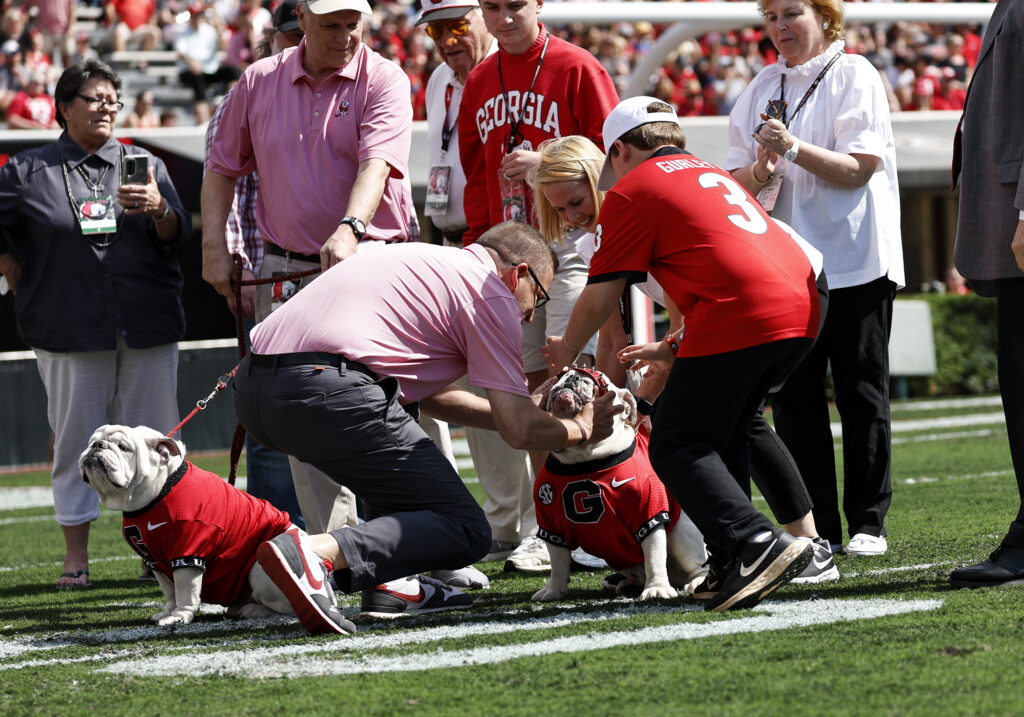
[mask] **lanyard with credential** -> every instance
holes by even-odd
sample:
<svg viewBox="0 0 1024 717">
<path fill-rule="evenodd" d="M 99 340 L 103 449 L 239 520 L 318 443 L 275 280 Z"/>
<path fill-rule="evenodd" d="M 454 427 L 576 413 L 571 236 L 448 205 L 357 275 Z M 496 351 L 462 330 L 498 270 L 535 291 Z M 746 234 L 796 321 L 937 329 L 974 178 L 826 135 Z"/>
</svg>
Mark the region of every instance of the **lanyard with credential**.
<svg viewBox="0 0 1024 717">
<path fill-rule="evenodd" d="M 783 114 L 782 121 L 784 125 L 788 126 L 816 89 L 828 71 L 837 60 L 845 53 L 845 49 L 841 48 L 830 60 L 821 71 L 802 98 L 793 112 L 791 116 L 787 119 L 785 109 L 783 109 Z M 785 102 L 785 81 L 786 77 L 784 73 L 781 77 L 780 99 Z"/>
<path fill-rule="evenodd" d="M 449 124 L 450 107 L 454 89 L 452 84 L 448 82 L 445 92 L 445 117 L 441 135 L 442 141 L 441 145 L 442 151 L 442 157 L 447 153 L 451 136 L 457 123 L 457 116 L 455 121 Z"/>
<path fill-rule="evenodd" d="M 511 124 L 506 149 L 506 154 L 512 151 L 524 140 L 519 131 L 525 107 L 529 97 L 533 95 L 533 89 L 545 57 L 550 37 L 550 32 L 545 37 L 541 53 L 529 89 L 522 97 L 518 115 Z M 511 120 L 512 114 L 507 94 L 503 80 L 501 65 L 501 54 L 499 51 L 497 62 L 499 75 L 499 79 L 506 110 Z"/>
</svg>

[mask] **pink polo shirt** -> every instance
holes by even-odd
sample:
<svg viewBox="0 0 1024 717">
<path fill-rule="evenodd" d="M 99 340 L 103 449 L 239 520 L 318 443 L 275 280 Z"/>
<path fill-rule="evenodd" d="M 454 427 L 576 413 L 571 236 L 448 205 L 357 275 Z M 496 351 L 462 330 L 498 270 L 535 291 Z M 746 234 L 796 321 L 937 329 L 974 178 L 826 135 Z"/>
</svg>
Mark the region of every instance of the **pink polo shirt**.
<svg viewBox="0 0 1024 717">
<path fill-rule="evenodd" d="M 409 223 L 414 214 L 407 168 L 411 142 L 412 116 L 409 79 L 399 66 L 361 44 L 350 62 L 317 85 L 301 64 L 306 39 L 298 46 L 250 65 L 229 95 L 207 159 L 206 169 L 234 178 L 258 171 L 261 184 L 260 200 L 256 208 L 256 221 L 264 237 L 284 249 L 315 255 L 346 215 L 349 195 L 361 161 L 379 157 L 393 167 L 382 199 L 365 237 L 370 240 L 405 241 L 410 237 Z"/>
<path fill-rule="evenodd" d="M 486 249 L 475 244 L 464 250 L 416 242 L 360 252 L 328 270 L 254 328 L 251 334 L 253 352 L 263 354 L 321 351 L 342 355 L 366 365 L 380 377 L 393 376 L 400 380 L 402 404 L 421 400 L 466 374 L 469 384 L 529 397 L 521 356 L 522 332 L 522 309 L 513 295 L 498 276 L 495 263 Z"/>
</svg>

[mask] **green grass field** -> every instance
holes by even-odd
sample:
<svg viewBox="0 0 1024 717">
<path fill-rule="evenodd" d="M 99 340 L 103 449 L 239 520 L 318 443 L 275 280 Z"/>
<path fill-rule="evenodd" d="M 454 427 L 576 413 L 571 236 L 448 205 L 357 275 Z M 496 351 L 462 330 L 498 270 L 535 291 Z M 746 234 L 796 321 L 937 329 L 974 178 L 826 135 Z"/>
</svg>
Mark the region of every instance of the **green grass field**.
<svg viewBox="0 0 1024 717">
<path fill-rule="evenodd" d="M 46 486 L 46 474 L 18 473 L 0 476 L 0 715 L 301 715 L 305 714 L 724 715 L 1024 715 L 1024 690 L 1018 678 L 1024 659 L 1024 586 L 972 591 L 951 589 L 946 578 L 953 566 L 978 561 L 994 548 L 1017 511 L 1018 499 L 998 403 L 971 405 L 955 402 L 910 403 L 894 408 L 893 504 L 888 517 L 889 553 L 879 558 L 836 557 L 842 580 L 818 586 L 786 586 L 755 610 L 706 615 L 691 598 L 643 603 L 610 596 L 600 588 L 605 571 L 574 573 L 568 600 L 539 607 L 528 597 L 543 584 L 544 576 L 503 572 L 501 562 L 479 564 L 493 582 L 470 611 L 389 621 L 355 618 L 360 633 L 346 638 L 309 637 L 293 617 L 231 622 L 214 606 L 205 607 L 192 625 L 175 629 L 155 627 L 147 618 L 163 608 L 158 587 L 138 582 L 139 562 L 120 537 L 120 516 L 105 510 L 93 527 L 90 590 L 57 593 L 52 586 L 61 566 L 63 545 L 49 507 L 10 508 L 17 486 Z M 225 457 L 198 457 L 201 466 L 227 475 Z M 352 618 L 358 611 L 358 597 L 339 596 Z M 482 499 L 470 474 L 470 488 Z"/>
</svg>

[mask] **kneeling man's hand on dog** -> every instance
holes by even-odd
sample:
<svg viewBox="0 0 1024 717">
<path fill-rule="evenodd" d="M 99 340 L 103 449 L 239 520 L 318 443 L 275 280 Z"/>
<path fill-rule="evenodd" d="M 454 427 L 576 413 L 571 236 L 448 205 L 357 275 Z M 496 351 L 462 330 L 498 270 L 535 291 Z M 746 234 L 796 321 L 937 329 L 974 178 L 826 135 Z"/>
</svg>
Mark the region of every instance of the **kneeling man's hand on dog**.
<svg viewBox="0 0 1024 717">
<path fill-rule="evenodd" d="M 612 435 L 615 428 L 614 418 L 626 408 L 622 401 L 617 401 L 617 396 L 614 391 L 609 391 L 589 404 L 585 406 L 580 415 L 593 410 L 592 419 L 593 431 L 589 437 L 589 442 L 598 442 Z"/>
</svg>

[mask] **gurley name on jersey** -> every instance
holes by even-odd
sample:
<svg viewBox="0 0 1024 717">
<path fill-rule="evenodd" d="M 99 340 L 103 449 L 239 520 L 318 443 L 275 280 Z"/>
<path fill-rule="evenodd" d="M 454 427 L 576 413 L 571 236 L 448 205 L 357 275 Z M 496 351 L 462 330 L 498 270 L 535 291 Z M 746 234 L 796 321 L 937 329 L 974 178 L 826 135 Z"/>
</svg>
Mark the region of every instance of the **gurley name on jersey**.
<svg viewBox="0 0 1024 717">
<path fill-rule="evenodd" d="M 719 169 L 717 167 L 693 156 L 688 156 L 684 158 L 675 158 L 656 162 L 657 167 L 666 173 L 689 169 Z"/>
<path fill-rule="evenodd" d="M 481 140 L 485 145 L 491 131 L 512 123 L 517 118 L 522 116 L 521 128 L 531 126 L 553 137 L 560 137 L 559 112 L 558 101 L 548 102 L 543 94 L 513 90 L 508 93 L 508 108 L 502 94 L 496 95 L 486 100 L 476 113 L 476 123 Z M 523 97 L 527 95 L 527 102 L 523 103 Z"/>
</svg>

